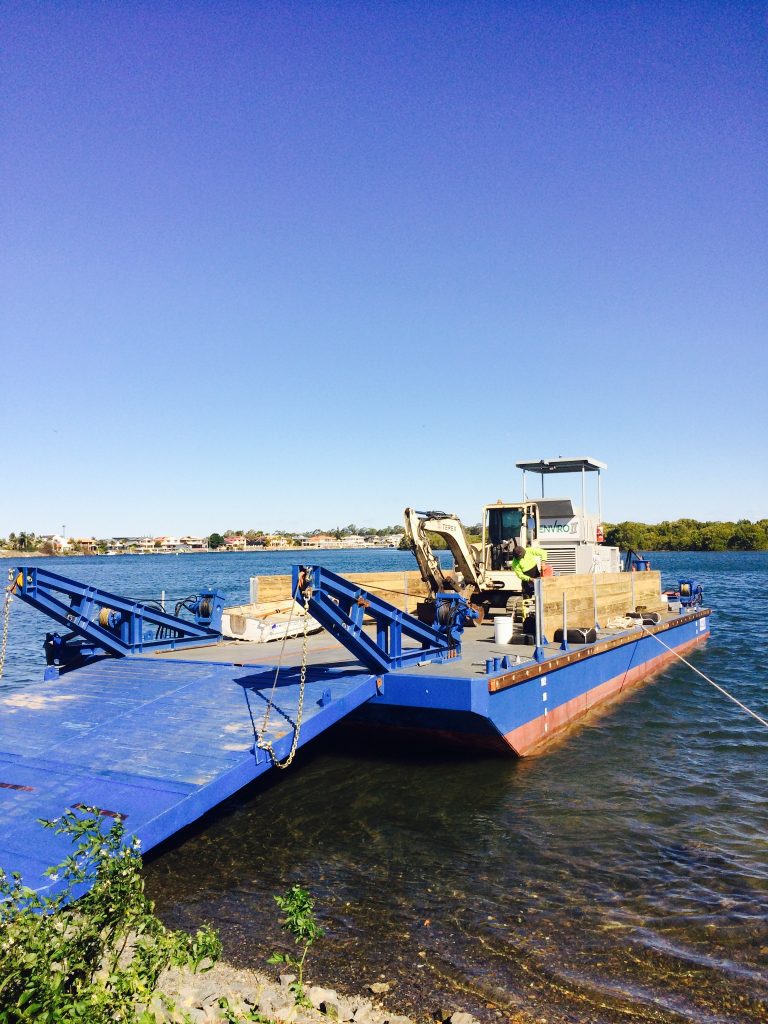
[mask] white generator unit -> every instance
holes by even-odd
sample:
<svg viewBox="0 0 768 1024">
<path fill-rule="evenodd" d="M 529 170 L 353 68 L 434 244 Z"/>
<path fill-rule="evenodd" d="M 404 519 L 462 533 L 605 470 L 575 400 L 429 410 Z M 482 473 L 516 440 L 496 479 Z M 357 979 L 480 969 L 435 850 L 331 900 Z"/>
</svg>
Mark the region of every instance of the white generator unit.
<svg viewBox="0 0 768 1024">
<path fill-rule="evenodd" d="M 607 547 L 603 543 L 600 470 L 607 468 L 606 464 L 590 458 L 560 458 L 518 463 L 516 467 L 523 471 L 523 498 L 527 501 L 535 501 L 538 507 L 538 531 L 535 545 L 547 551 L 547 561 L 557 575 L 620 572 L 622 568 L 619 547 Z M 545 477 L 554 474 L 581 474 L 582 507 L 575 507 L 571 498 L 545 498 Z M 597 513 L 586 512 L 586 473 L 597 473 Z M 541 476 L 541 497 L 526 494 L 526 473 L 534 473 Z"/>
</svg>

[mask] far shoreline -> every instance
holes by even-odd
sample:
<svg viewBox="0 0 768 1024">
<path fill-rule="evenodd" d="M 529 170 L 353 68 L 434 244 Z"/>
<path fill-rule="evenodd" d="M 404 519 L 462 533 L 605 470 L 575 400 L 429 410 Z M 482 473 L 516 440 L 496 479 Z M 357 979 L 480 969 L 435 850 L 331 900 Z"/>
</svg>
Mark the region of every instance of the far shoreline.
<svg viewBox="0 0 768 1024">
<path fill-rule="evenodd" d="M 181 551 L 165 550 L 145 551 L 75 552 L 50 554 L 44 552 L 7 549 L 0 549 L 0 558 L 58 558 L 62 559 L 120 557 L 132 556 L 139 557 L 220 554 L 224 555 L 301 553 L 321 552 L 364 552 L 368 554 L 384 552 L 403 551 L 407 553 L 407 550 L 393 546 L 375 546 L 365 547 L 344 545 L 329 547 L 302 547 L 292 546 L 263 548 L 257 547 L 242 549 L 221 548 L 213 549 L 192 549 Z M 650 556 L 685 553 L 702 555 L 753 554 L 768 553 L 768 549 L 743 549 L 739 548 L 703 551 L 691 548 L 678 549 L 643 549 Z M 434 548 L 439 551 L 447 551 L 447 548 Z"/>
<path fill-rule="evenodd" d="M 394 546 L 359 546 L 307 547 L 288 545 L 281 547 L 253 547 L 242 549 L 225 548 L 207 549 L 137 551 L 89 552 L 48 553 L 44 552 L 8 549 L 0 549 L 0 558 L 59 558 L 66 559 L 78 557 L 91 557 L 158 556 L 221 554 L 233 555 L 240 554 L 283 554 L 287 552 L 342 551 L 374 553 L 402 550 Z"/>
</svg>

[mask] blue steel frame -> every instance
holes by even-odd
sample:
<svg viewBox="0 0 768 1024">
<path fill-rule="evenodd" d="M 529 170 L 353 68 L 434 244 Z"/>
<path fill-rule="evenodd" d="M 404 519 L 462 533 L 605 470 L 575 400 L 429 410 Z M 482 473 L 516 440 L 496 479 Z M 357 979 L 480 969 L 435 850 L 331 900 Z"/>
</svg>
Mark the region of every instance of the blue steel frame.
<svg viewBox="0 0 768 1024">
<path fill-rule="evenodd" d="M 211 591 L 201 594 L 192 606 L 194 621 L 167 614 L 142 604 L 78 582 L 38 567 L 18 566 L 9 570 L 9 593 L 47 615 L 72 631 L 68 636 L 49 635 L 45 645 L 50 663 L 71 664 L 84 658 L 106 654 L 117 657 L 138 654 L 148 650 L 167 650 L 217 643 L 221 638 L 220 627 L 225 598 L 219 591 Z M 74 639 L 75 635 L 86 641 L 86 645 Z"/>
<path fill-rule="evenodd" d="M 461 645 L 457 637 L 460 633 L 454 622 L 450 631 L 444 632 L 421 621 L 321 566 L 294 565 L 292 570 L 293 594 L 300 605 L 307 601 L 309 613 L 364 665 L 373 672 L 383 673 L 419 662 L 442 662 L 460 655 Z M 363 620 L 366 615 L 375 619 L 376 639 L 369 637 L 363 630 Z M 454 605 L 459 595 L 439 593 L 435 601 L 450 600 Z M 403 648 L 403 636 L 416 641 L 421 647 Z"/>
</svg>

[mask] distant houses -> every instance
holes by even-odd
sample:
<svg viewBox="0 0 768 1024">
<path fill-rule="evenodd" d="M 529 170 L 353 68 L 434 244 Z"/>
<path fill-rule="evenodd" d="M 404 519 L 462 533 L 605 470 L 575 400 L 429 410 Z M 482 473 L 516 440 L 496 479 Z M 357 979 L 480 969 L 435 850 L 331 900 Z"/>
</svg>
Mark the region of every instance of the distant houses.
<svg viewBox="0 0 768 1024">
<path fill-rule="evenodd" d="M 297 538 L 301 547 L 328 549 L 354 548 L 363 549 L 397 547 L 401 538 L 400 534 L 393 533 L 381 536 L 344 535 L 340 537 L 332 534 L 314 534 L 309 536 Z"/>
<path fill-rule="evenodd" d="M 341 540 L 334 535 L 324 534 L 318 534 L 308 537 L 302 537 L 300 546 L 312 548 L 337 548 L 341 546 Z"/>
<path fill-rule="evenodd" d="M 73 553 L 91 554 L 97 551 L 100 542 L 95 538 L 77 538 L 73 537 L 68 539 L 60 535 L 43 535 L 35 537 L 35 549 L 42 549 L 46 553 L 59 555 Z"/>
<path fill-rule="evenodd" d="M 224 538 L 225 547 L 229 550 L 244 550 L 248 547 L 247 538 L 243 535 L 226 535 Z"/>
<path fill-rule="evenodd" d="M 181 537 L 170 536 L 148 537 L 117 537 L 108 542 L 108 550 L 117 553 L 175 553 L 187 551 L 203 551 L 208 549 L 207 538 L 186 535 Z"/>
<path fill-rule="evenodd" d="M 24 534 L 23 550 L 49 555 L 89 554 L 166 554 L 213 550 L 209 545 L 209 538 L 190 535 L 176 536 L 120 536 L 98 539 L 94 537 L 66 537 L 54 534 L 38 536 Z M 364 535 L 343 533 L 330 533 L 292 534 L 281 532 L 271 535 L 248 530 L 248 533 L 231 533 L 215 536 L 219 551 L 243 552 L 270 549 L 368 549 L 397 547 L 402 535 L 397 533 Z M 17 537 L 13 533 L 9 539 L 13 543 Z"/>
<path fill-rule="evenodd" d="M 193 551 L 198 550 L 208 550 L 208 543 L 207 538 L 197 537 L 187 535 L 180 538 L 181 545 L 186 549 Z"/>
<path fill-rule="evenodd" d="M 69 553 L 72 547 L 71 543 L 64 537 L 60 535 L 42 535 L 37 538 L 38 546 L 45 546 L 50 549 L 50 553 L 59 555 Z"/>
<path fill-rule="evenodd" d="M 74 549 L 83 554 L 92 554 L 97 552 L 99 543 L 96 539 L 92 537 L 86 538 L 70 538 L 70 546 Z"/>
</svg>

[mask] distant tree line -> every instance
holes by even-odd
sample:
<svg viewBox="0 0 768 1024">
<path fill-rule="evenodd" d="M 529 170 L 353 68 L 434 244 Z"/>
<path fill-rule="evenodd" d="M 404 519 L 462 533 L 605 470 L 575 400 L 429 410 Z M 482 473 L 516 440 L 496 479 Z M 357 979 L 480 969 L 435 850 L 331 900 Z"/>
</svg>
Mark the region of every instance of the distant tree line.
<svg viewBox="0 0 768 1024">
<path fill-rule="evenodd" d="M 13 532 L 10 533 L 7 539 L 0 539 L 0 546 L 22 551 L 29 550 L 37 550 L 39 546 L 38 540 L 33 532 L 22 531 L 17 534 Z"/>
<path fill-rule="evenodd" d="M 768 550 L 768 518 L 753 523 L 746 519 L 733 522 L 708 521 L 702 522 L 691 519 L 681 519 L 652 525 L 630 521 L 605 525 L 605 544 L 619 547 L 623 550 L 680 551 L 745 551 Z M 481 524 L 464 528 L 471 542 L 480 542 Z M 427 534 L 433 549 L 446 549 L 447 545 L 443 537 L 433 534 Z M 406 551 L 410 546 L 404 536 L 398 546 Z"/>
<path fill-rule="evenodd" d="M 768 518 L 754 522 L 744 519 L 734 522 L 709 521 L 703 522 L 685 518 L 652 525 L 629 521 L 606 525 L 605 540 L 608 545 L 617 546 L 624 550 L 683 551 L 751 551 L 768 550 Z"/>
<path fill-rule="evenodd" d="M 478 523 L 470 526 L 464 525 L 464 528 L 467 539 L 470 543 L 480 544 L 482 540 L 482 524 Z M 438 534 L 427 531 L 427 536 L 430 546 L 433 550 L 448 550 L 448 544 L 445 538 Z M 410 543 L 405 535 L 402 536 L 398 545 L 398 550 L 410 550 Z M 403 532 L 402 527 L 400 532 Z"/>
<path fill-rule="evenodd" d="M 605 539 L 607 544 L 619 547 L 624 550 L 713 551 L 745 551 L 768 550 L 768 518 L 754 522 L 744 519 L 735 522 L 701 521 L 686 518 L 654 524 L 647 524 L 631 521 L 606 525 Z M 215 549 L 225 544 L 224 537 L 232 535 L 245 536 L 249 546 L 267 545 L 271 536 L 283 536 L 287 543 L 300 535 L 280 530 L 268 534 L 260 530 L 238 530 L 228 529 L 220 533 L 212 533 L 208 539 L 210 548 Z M 31 531 L 10 532 L 7 539 L 0 538 L 0 548 L 45 554 L 53 554 L 51 542 L 38 537 Z M 300 536 L 312 537 L 322 534 L 329 534 L 340 540 L 355 535 L 369 538 L 404 533 L 402 525 L 377 528 L 350 525 L 329 530 L 316 529 Z M 471 542 L 479 542 L 481 531 L 480 524 L 464 527 Z M 433 534 L 429 537 L 434 549 L 446 548 L 444 539 Z M 96 551 L 103 552 L 108 549 L 108 540 L 97 541 Z M 408 543 L 403 535 L 400 548 L 407 549 Z M 77 545 L 71 541 L 73 553 L 77 553 Z"/>
</svg>

